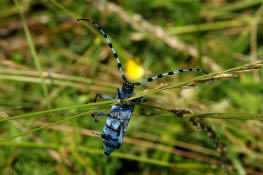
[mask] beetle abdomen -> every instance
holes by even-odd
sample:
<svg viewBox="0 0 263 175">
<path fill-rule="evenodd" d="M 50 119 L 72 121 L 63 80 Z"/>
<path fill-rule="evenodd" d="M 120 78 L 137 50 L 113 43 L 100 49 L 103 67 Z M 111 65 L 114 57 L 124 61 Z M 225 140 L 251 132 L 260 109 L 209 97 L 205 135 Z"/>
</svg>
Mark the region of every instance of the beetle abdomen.
<svg viewBox="0 0 263 175">
<path fill-rule="evenodd" d="M 131 105 L 125 108 L 124 107 L 123 105 L 117 106 L 114 105 L 112 108 L 111 115 L 112 116 L 108 117 L 106 123 L 104 127 L 102 136 L 101 136 L 103 139 L 104 148 L 104 152 L 106 155 L 110 155 L 111 152 L 116 149 L 119 149 L 122 143 L 123 137 L 128 125 L 130 117 L 134 107 L 134 105 Z"/>
<path fill-rule="evenodd" d="M 109 117 L 104 127 L 102 136 L 101 136 L 103 139 L 104 148 L 104 152 L 106 155 L 110 155 L 111 152 L 116 149 L 119 149 L 122 143 L 122 138 L 124 134 L 124 130 L 122 129 L 121 131 L 121 123 L 116 120 Z M 112 125 L 113 124 L 115 125 Z"/>
</svg>

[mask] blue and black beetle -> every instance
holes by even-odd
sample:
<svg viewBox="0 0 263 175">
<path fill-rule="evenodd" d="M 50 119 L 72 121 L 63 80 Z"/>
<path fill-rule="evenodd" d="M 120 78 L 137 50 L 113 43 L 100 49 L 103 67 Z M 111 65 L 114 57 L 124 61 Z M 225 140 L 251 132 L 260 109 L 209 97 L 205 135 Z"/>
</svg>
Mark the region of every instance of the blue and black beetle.
<svg viewBox="0 0 263 175">
<path fill-rule="evenodd" d="M 143 98 L 137 98 L 127 102 L 121 102 L 118 104 L 112 106 L 110 113 L 97 113 L 91 114 L 95 122 L 98 122 L 97 116 L 108 116 L 106 123 L 103 130 L 103 134 L 101 136 L 103 140 L 104 148 L 104 153 L 109 156 L 111 152 L 116 149 L 119 149 L 122 143 L 123 137 L 127 129 L 127 127 L 136 103 L 141 103 L 144 101 Z M 124 81 L 122 87 L 119 89 L 117 89 L 117 97 L 113 98 L 109 96 L 101 94 L 97 94 L 94 100 L 95 103 L 98 97 L 111 100 L 118 99 L 126 99 L 130 98 L 134 96 L 134 85 L 140 85 L 158 78 L 162 78 L 163 76 L 176 74 L 177 73 L 191 71 L 196 71 L 208 74 L 204 70 L 194 68 L 177 70 L 161 74 L 147 79 L 141 82 L 132 83 L 127 81 L 122 68 L 120 61 L 116 52 L 110 40 L 99 25 L 93 21 L 88 19 L 79 19 L 76 21 L 87 21 L 94 25 L 100 32 L 103 35 L 112 51 L 117 61 L 118 66 L 120 70 L 122 78 Z"/>
</svg>

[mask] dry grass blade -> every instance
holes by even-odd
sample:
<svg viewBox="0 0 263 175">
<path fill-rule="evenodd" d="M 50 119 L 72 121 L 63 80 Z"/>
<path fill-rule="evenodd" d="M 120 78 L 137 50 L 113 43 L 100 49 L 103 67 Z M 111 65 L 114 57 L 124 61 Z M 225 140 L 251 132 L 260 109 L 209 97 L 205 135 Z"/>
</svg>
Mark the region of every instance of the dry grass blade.
<svg viewBox="0 0 263 175">
<path fill-rule="evenodd" d="M 245 65 L 229 69 L 219 72 L 213 73 L 207 74 L 209 75 L 200 76 L 189 81 L 179 83 L 175 83 L 170 85 L 161 87 L 156 89 L 150 90 L 146 92 L 140 92 L 135 95 L 135 96 L 123 101 L 128 101 L 136 98 L 141 97 L 159 92 L 159 91 L 174 88 L 185 88 L 194 87 L 201 83 L 204 83 L 211 80 L 212 81 L 227 78 L 235 78 L 236 76 L 236 75 L 231 73 L 236 72 L 248 72 L 260 69 L 263 65 L 263 61 L 257 61 L 253 63 L 245 64 Z"/>
<path fill-rule="evenodd" d="M 205 114 L 187 114 L 183 115 L 183 117 L 188 118 L 199 118 L 199 119 L 203 118 L 207 118 L 224 119 L 231 119 L 248 120 L 258 120 L 263 121 L 263 114 L 257 114 L 241 113 L 207 113 Z"/>
<path fill-rule="evenodd" d="M 151 142 L 133 138 L 125 137 L 124 140 L 124 142 L 142 147 L 153 149 L 162 150 L 160 151 L 168 152 L 173 154 L 180 155 L 187 158 L 198 160 L 203 162 L 217 164 L 217 165 L 221 163 L 220 162 L 212 158 L 207 157 L 193 152 L 185 151 L 167 146 Z M 73 132 L 74 130 L 72 127 L 68 126 L 54 125 L 47 128 L 49 129 L 67 132 Z M 86 129 L 81 129 L 80 128 L 79 133 L 83 135 L 87 135 L 92 136 L 99 137 L 101 133 L 99 132 L 94 131 Z M 41 127 L 49 125 L 49 123 L 41 122 L 35 122 L 34 124 L 35 126 L 39 126 Z"/>
</svg>

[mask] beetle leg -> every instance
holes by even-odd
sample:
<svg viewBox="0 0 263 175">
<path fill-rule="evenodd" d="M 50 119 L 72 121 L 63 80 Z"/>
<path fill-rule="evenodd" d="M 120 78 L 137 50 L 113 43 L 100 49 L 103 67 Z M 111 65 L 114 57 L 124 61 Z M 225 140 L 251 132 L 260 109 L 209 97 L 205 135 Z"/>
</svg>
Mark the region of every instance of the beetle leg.
<svg viewBox="0 0 263 175">
<path fill-rule="evenodd" d="M 118 87 L 117 92 L 117 99 L 122 99 L 121 91 L 120 91 Z"/>
<path fill-rule="evenodd" d="M 100 97 L 104 99 L 106 99 L 115 100 L 113 98 L 107 95 L 101 94 L 97 94 L 94 100 L 94 102 L 96 102 L 98 97 Z"/>
<path fill-rule="evenodd" d="M 94 112 L 96 113 L 91 114 L 91 117 L 95 120 L 93 121 L 98 122 L 97 116 L 112 116 L 110 114 L 104 113 L 98 113 Z"/>
</svg>

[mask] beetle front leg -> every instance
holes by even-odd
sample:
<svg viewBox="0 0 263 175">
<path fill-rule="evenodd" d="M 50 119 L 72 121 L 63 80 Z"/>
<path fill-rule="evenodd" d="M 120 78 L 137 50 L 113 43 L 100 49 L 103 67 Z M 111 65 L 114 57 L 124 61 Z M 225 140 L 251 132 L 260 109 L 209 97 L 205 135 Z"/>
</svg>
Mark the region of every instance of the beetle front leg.
<svg viewBox="0 0 263 175">
<path fill-rule="evenodd" d="M 114 100 L 115 99 L 107 95 L 101 94 L 97 94 L 94 100 L 94 102 L 96 102 L 98 97 L 100 97 L 104 99 Z"/>
<path fill-rule="evenodd" d="M 98 120 L 97 116 L 112 116 L 110 114 L 104 113 L 98 113 L 94 112 L 96 113 L 91 114 L 91 116 L 95 122 L 98 122 Z"/>
</svg>

